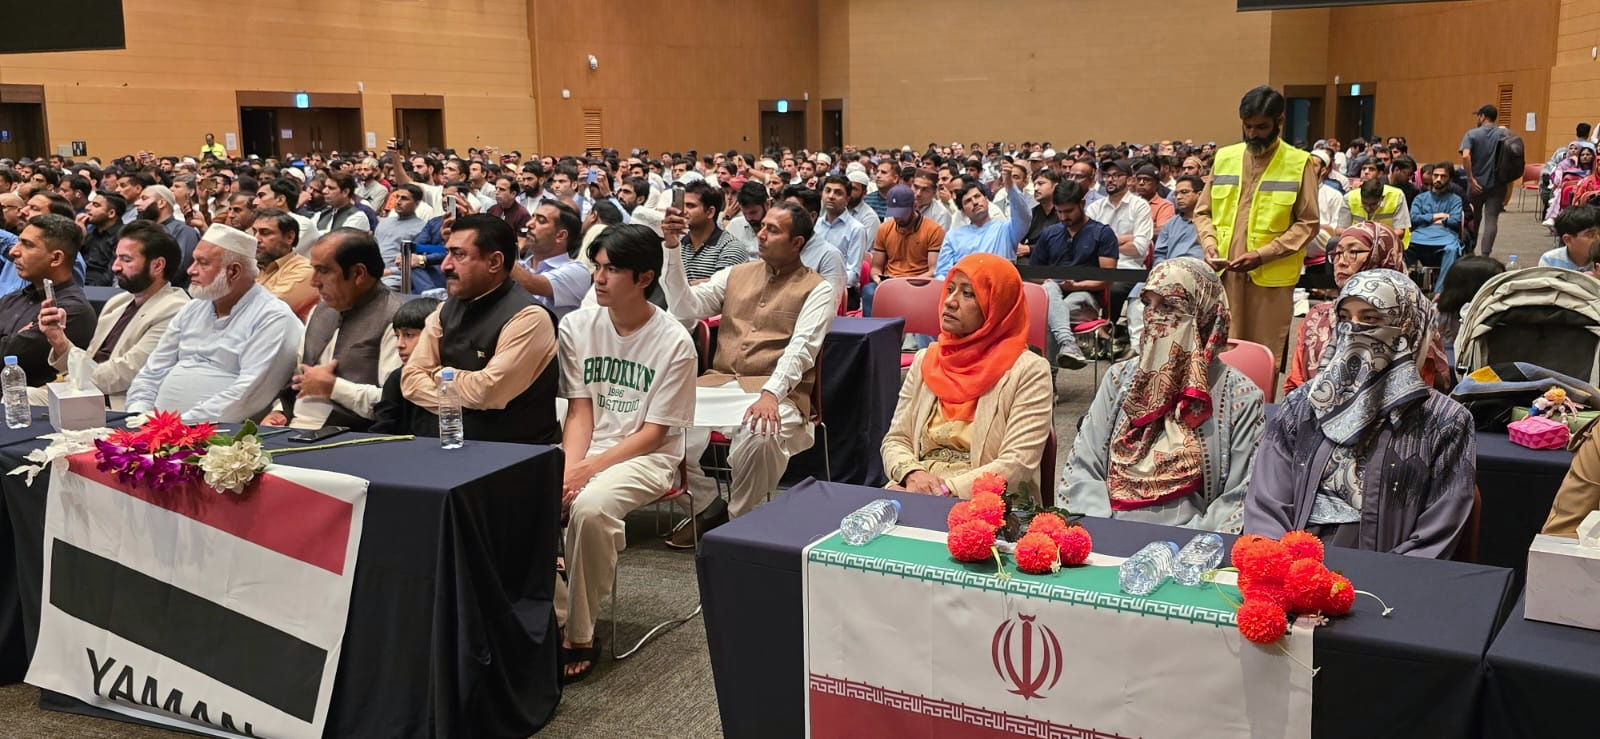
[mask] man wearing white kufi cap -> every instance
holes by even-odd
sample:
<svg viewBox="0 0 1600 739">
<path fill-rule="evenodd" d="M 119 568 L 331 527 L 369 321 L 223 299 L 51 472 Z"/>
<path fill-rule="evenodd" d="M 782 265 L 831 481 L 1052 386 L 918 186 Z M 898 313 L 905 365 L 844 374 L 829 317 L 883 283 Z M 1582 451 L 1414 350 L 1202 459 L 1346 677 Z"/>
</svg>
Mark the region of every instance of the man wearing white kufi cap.
<svg viewBox="0 0 1600 739">
<path fill-rule="evenodd" d="M 128 390 L 127 409 L 134 413 L 158 409 L 179 412 L 185 422 L 239 422 L 264 410 L 292 375 L 303 327 L 288 306 L 257 283 L 257 239 L 241 230 L 214 223 L 200 240 L 188 272 L 193 300 L 180 310 Z"/>
</svg>

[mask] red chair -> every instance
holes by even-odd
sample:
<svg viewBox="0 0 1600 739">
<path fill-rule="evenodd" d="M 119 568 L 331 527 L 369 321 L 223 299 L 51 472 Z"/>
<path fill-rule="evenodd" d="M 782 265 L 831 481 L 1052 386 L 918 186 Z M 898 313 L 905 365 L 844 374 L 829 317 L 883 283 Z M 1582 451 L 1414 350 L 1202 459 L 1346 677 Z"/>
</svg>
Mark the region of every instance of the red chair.
<svg viewBox="0 0 1600 739">
<path fill-rule="evenodd" d="M 1228 339 L 1229 348 L 1218 357 L 1225 363 L 1249 377 L 1262 391 L 1265 401 L 1269 403 L 1274 402 L 1277 371 L 1273 355 L 1267 347 L 1258 343 L 1234 339 Z"/>
<path fill-rule="evenodd" d="M 1537 193 L 1541 190 L 1542 164 L 1530 163 L 1525 165 L 1524 172 L 1522 176 L 1521 194 L 1519 198 L 1519 208 L 1525 208 L 1525 198 L 1530 190 Z"/>
<path fill-rule="evenodd" d="M 874 300 L 874 317 L 900 317 L 905 319 L 904 332 L 908 334 L 923 334 L 937 336 L 940 331 L 941 318 L 942 282 L 927 278 L 891 278 L 879 283 Z M 914 353 L 902 353 L 901 368 L 909 367 L 914 359 Z"/>
<path fill-rule="evenodd" d="M 1047 350 L 1048 338 L 1048 299 L 1043 286 L 1039 284 L 1030 282 L 1022 282 L 1023 297 L 1027 302 L 1027 310 L 1029 318 L 1029 326 L 1028 341 L 1029 345 L 1043 352 Z"/>
</svg>

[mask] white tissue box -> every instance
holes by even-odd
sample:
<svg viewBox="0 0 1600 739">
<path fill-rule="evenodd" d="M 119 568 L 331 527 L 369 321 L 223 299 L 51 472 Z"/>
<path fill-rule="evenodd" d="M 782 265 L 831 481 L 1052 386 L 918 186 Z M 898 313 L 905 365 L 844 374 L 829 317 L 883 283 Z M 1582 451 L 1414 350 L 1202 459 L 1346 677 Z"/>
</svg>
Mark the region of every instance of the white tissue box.
<svg viewBox="0 0 1600 739">
<path fill-rule="evenodd" d="M 1525 618 L 1534 620 L 1600 631 L 1600 549 L 1580 545 L 1578 539 L 1540 534 L 1535 537 L 1528 554 L 1525 600 Z"/>
<path fill-rule="evenodd" d="M 50 423 L 56 431 L 80 430 L 106 426 L 106 409 L 104 395 L 96 389 L 82 390 L 74 388 L 69 381 L 46 384 L 48 410 Z"/>
</svg>

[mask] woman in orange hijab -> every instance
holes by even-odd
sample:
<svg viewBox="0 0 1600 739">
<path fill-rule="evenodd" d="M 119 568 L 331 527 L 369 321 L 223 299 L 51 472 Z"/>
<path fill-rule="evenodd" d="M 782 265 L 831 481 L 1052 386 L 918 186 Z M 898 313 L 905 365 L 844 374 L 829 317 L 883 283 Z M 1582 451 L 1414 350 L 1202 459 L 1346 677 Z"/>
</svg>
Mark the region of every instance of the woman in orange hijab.
<svg viewBox="0 0 1600 739">
<path fill-rule="evenodd" d="M 1024 483 L 1037 492 L 1040 460 L 1052 421 L 1052 387 L 1048 362 L 1027 350 L 1029 320 L 1020 276 L 1009 260 L 982 252 L 961 259 L 946 278 L 938 342 L 919 353 L 903 383 L 893 420 L 882 444 L 882 453 L 891 488 L 930 494 L 969 497 L 972 481 L 981 473 L 996 472 L 1013 485 Z"/>
</svg>

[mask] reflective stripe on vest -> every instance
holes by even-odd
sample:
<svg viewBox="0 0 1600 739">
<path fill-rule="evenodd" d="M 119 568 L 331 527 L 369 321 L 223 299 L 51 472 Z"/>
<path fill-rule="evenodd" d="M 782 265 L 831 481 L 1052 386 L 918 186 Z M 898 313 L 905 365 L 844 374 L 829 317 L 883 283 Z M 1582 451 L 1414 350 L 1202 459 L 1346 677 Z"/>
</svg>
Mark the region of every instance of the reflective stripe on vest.
<svg viewBox="0 0 1600 739">
<path fill-rule="evenodd" d="M 1280 141 L 1275 153 L 1255 183 L 1256 189 L 1247 218 L 1248 232 L 1245 247 L 1251 251 L 1260 249 L 1282 235 L 1294 221 L 1293 214 L 1309 154 Z M 1246 144 L 1238 143 L 1218 149 L 1214 159 L 1211 185 L 1211 215 L 1220 257 L 1231 258 L 1238 255 L 1230 254 L 1236 220 Z M 1250 272 L 1253 283 L 1265 287 L 1287 287 L 1297 283 L 1305 257 L 1303 245 L 1293 253 Z"/>
</svg>

